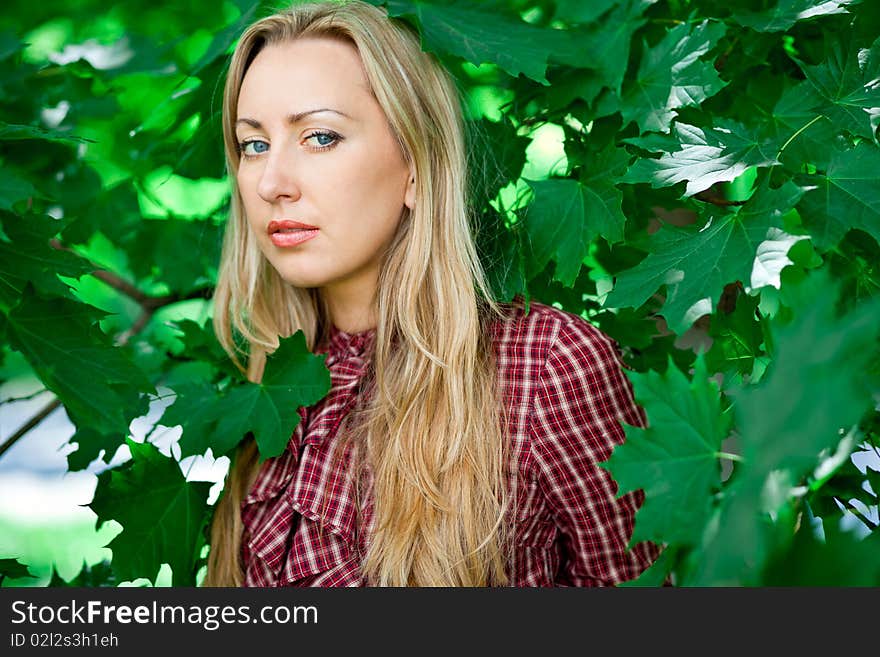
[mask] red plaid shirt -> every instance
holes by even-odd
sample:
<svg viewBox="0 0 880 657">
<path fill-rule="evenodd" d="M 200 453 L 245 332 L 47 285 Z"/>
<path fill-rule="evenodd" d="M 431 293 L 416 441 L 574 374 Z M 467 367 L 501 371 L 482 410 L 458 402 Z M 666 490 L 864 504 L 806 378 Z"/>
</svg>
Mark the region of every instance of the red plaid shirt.
<svg viewBox="0 0 880 657">
<path fill-rule="evenodd" d="M 510 316 L 491 325 L 500 382 L 508 408 L 515 481 L 515 550 L 509 569 L 512 586 L 612 585 L 636 577 L 657 558 L 660 549 L 652 543 L 640 543 L 627 552 L 635 511 L 644 499 L 643 491 L 630 492 L 616 500 L 617 485 L 606 471 L 597 467 L 625 437 L 620 422 L 645 427 L 645 414 L 634 402 L 631 386 L 623 373 L 617 343 L 580 317 L 533 301 L 527 316 L 519 304 L 506 304 Z M 357 532 L 353 483 L 343 470 L 345 459 L 330 459 L 339 424 L 356 400 L 359 381 L 365 372 L 375 330 L 352 334 L 333 329 L 325 363 L 331 372 L 332 386 L 328 395 L 313 407 L 298 409 L 302 417 L 284 454 L 265 461 L 242 507 L 245 586 L 362 586 L 364 582 L 358 565 L 365 532 Z"/>
</svg>

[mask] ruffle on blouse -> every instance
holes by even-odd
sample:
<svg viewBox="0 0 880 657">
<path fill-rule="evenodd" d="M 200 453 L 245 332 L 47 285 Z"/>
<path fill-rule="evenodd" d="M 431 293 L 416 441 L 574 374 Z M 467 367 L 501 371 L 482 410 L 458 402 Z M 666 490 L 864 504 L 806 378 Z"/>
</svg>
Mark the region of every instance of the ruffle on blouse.
<svg viewBox="0 0 880 657">
<path fill-rule="evenodd" d="M 328 368 L 340 360 L 344 360 L 350 357 L 361 358 L 371 349 L 375 340 L 376 330 L 372 329 L 357 333 L 349 333 L 332 326 L 329 342 L 329 347 L 326 351 L 327 355 L 326 365 Z M 317 349 L 318 353 L 324 353 L 324 349 Z"/>
<path fill-rule="evenodd" d="M 367 368 L 375 335 L 375 328 L 355 334 L 332 328 L 327 350 L 317 349 L 316 353 L 327 353 L 325 364 L 331 375 L 331 389 L 327 396 L 311 408 L 299 407 L 301 418 L 284 453 L 264 463 L 242 507 L 243 515 L 248 505 L 263 504 L 257 526 L 252 527 L 248 538 L 249 568 L 261 573 L 271 573 L 273 582 L 280 585 L 318 574 L 335 581 L 351 579 L 357 571 L 356 520 L 352 504 L 338 504 L 339 499 L 352 499 L 351 481 L 341 476 L 345 468 L 298 467 L 299 463 L 329 462 L 323 451 L 333 448 L 327 438 L 335 436 L 339 424 L 357 400 L 360 382 Z M 327 532 L 319 548 L 299 544 L 299 536 L 293 530 L 299 514 L 307 522 L 319 523 Z M 306 558 L 287 559 L 288 553 L 296 554 L 300 549 Z"/>
</svg>

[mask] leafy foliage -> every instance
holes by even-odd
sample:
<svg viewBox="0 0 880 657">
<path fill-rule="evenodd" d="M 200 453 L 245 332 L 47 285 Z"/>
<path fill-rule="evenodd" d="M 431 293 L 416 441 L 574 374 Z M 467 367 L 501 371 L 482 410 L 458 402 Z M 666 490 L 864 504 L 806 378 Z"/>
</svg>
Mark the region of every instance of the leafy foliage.
<svg viewBox="0 0 880 657">
<path fill-rule="evenodd" d="M 638 511 L 632 543 L 648 540 L 669 543 L 691 545 L 698 542 L 711 512 L 711 495 L 720 484 L 719 456 L 722 442 L 729 432 L 730 414 L 722 412 L 717 386 L 708 380 L 704 360 L 698 356 L 691 382 L 671 363 L 664 374 L 652 371 L 632 376 L 636 397 L 643 406 L 651 419 L 651 426 L 644 430 L 626 427 L 627 441 L 617 449 L 604 466 L 611 471 L 622 490 L 644 488 L 647 500 Z"/>
<path fill-rule="evenodd" d="M 19 302 L 8 314 L 7 332 L 10 345 L 24 355 L 44 384 L 58 396 L 77 427 L 91 429 L 103 435 L 124 434 L 128 424 L 126 418 L 147 411 L 140 394 L 152 391 L 149 380 L 138 368 L 126 352 L 111 345 L 108 337 L 94 325 L 102 312 L 87 305 L 62 298 L 42 299 L 27 285 Z M 100 381 L 101 385 L 83 385 L 87 381 Z M 67 327 L 67 331 L 59 333 L 58 326 Z"/>
<path fill-rule="evenodd" d="M 187 482 L 177 463 L 161 454 L 156 447 L 148 443 L 143 444 L 128 440 L 127 444 L 132 453 L 132 460 L 119 468 L 107 470 L 99 476 L 99 484 L 90 506 L 101 520 L 113 519 L 123 524 L 123 531 L 108 545 L 114 552 L 112 566 L 115 577 L 120 580 L 132 580 L 144 574 L 154 579 L 164 561 L 172 567 L 173 584 L 185 585 L 195 577 L 195 568 L 203 542 L 203 524 L 205 520 L 209 483 Z"/>
<path fill-rule="evenodd" d="M 253 433 L 260 451 L 261 460 L 282 454 L 299 420 L 296 409 L 316 403 L 330 390 L 330 374 L 323 365 L 323 358 L 313 356 L 307 351 L 304 334 L 297 332 L 294 336 L 284 339 L 268 360 L 262 380 L 259 384 L 239 381 L 220 391 L 212 384 L 203 382 L 181 383 L 177 389 L 178 398 L 161 418 L 166 426 L 182 425 L 184 434 L 180 442 L 182 457 L 193 454 L 202 454 L 209 448 L 221 454 L 231 451 L 246 433 Z"/>
<path fill-rule="evenodd" d="M 603 464 L 626 490 L 646 490 L 633 538 L 665 544 L 661 559 L 633 585 L 658 585 L 670 575 L 676 585 L 880 584 L 877 543 L 878 450 L 880 238 L 880 15 L 876 3 L 853 0 L 675 0 L 489 0 L 370 0 L 418 32 L 423 46 L 455 74 L 467 108 L 478 248 L 500 300 L 521 294 L 584 316 L 620 342 L 637 398 L 648 412 L 648 428 L 626 427 L 627 441 Z M 281 339 L 260 385 L 245 380 L 215 341 L 209 322 L 222 230 L 228 207 L 219 113 L 223 71 L 230 48 L 246 26 L 275 3 L 227 0 L 207 13 L 201 3 L 126 2 L 107 12 L 97 0 L 50 1 L 18 8 L 0 18 L 0 369 L 13 351 L 51 392 L 76 426 L 68 467 L 77 471 L 128 446 L 132 459 L 101 473 L 92 506 L 101 523 L 115 519 L 124 529 L 112 542 L 113 562 L 83 572 L 73 582 L 98 586 L 155 575 L 162 563 L 171 565 L 174 585 L 198 584 L 210 514 L 206 484 L 186 480 L 176 459 L 129 437 L 130 424 L 160 398 L 173 398 L 160 423 L 182 427 L 178 456 L 227 455 L 251 432 L 263 459 L 282 453 L 304 407 L 326 395 L 330 379 L 321 359 L 308 353 L 301 333 Z M 28 573 L 7 558 L 0 571 L 14 578 Z"/>
</svg>

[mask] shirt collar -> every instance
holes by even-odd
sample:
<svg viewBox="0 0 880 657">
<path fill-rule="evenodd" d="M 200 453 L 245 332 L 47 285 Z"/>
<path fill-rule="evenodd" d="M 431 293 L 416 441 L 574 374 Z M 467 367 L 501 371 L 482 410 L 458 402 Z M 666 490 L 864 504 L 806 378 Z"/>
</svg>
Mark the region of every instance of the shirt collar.
<svg viewBox="0 0 880 657">
<path fill-rule="evenodd" d="M 331 325 L 329 343 L 329 347 L 322 351 L 327 353 L 329 358 L 336 360 L 344 360 L 351 356 L 362 357 L 371 349 L 375 340 L 376 332 L 375 328 L 368 329 L 357 333 L 350 333 L 337 328 L 335 325 Z"/>
</svg>

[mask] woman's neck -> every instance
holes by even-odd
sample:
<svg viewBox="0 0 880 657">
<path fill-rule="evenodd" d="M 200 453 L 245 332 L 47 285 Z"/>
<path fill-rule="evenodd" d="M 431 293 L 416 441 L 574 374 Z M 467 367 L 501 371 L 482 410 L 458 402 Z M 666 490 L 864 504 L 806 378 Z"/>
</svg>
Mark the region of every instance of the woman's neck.
<svg viewBox="0 0 880 657">
<path fill-rule="evenodd" d="M 340 299 L 331 297 L 326 300 L 331 324 L 339 330 L 352 334 L 360 333 L 376 327 L 378 322 L 375 309 L 363 303 L 340 303 Z"/>
</svg>

